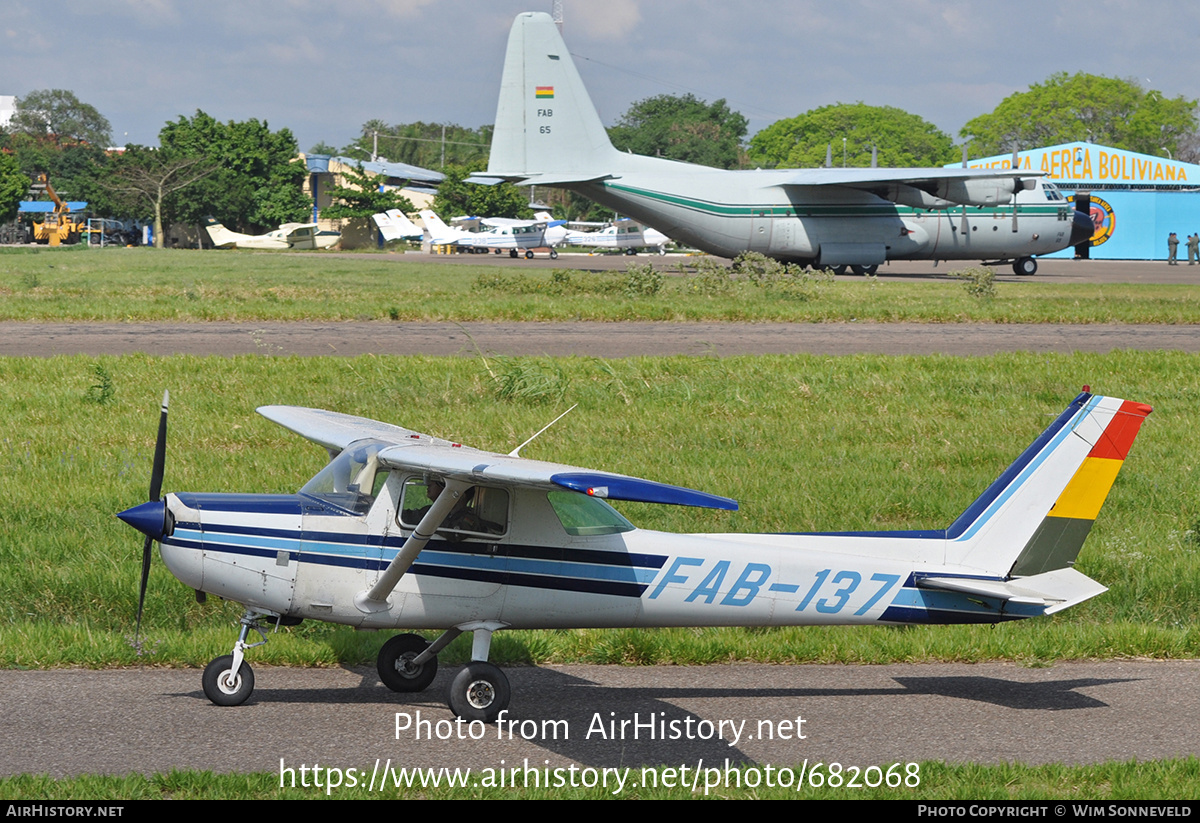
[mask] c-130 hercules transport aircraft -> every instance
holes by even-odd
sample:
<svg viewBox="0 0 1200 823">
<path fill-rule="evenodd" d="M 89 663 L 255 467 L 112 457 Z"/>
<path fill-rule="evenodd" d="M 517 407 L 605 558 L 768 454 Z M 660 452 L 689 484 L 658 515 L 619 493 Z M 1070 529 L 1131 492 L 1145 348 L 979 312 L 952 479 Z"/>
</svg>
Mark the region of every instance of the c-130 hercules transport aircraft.
<svg viewBox="0 0 1200 823">
<path fill-rule="evenodd" d="M 677 241 L 726 258 L 751 250 L 785 261 L 869 274 L 887 260 L 977 260 L 1012 263 L 1016 274 L 1033 275 L 1037 269 L 1035 257 L 1085 242 L 1095 230 L 1090 220 L 1038 173 L 999 169 L 935 168 L 837 168 L 733 171 L 620 152 L 613 147 L 557 27 L 548 14 L 529 12 L 517 16 L 508 40 L 488 170 L 468 179 L 480 183 L 511 182 L 568 189 L 657 229 Z"/>
</svg>

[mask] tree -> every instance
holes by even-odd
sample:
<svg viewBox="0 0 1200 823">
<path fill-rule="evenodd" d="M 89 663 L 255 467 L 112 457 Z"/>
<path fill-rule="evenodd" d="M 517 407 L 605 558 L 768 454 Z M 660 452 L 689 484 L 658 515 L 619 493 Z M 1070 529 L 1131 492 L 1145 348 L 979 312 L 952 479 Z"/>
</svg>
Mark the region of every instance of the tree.
<svg viewBox="0 0 1200 823">
<path fill-rule="evenodd" d="M 992 113 L 982 115 L 966 123 L 959 134 L 970 141 L 974 157 L 1010 153 L 1015 143 L 1021 149 L 1079 141 L 1089 141 L 1150 155 L 1161 155 L 1165 150 L 1175 154 L 1182 138 L 1196 131 L 1197 100 L 1167 99 L 1158 91 L 1144 91 L 1137 82 L 1082 73 L 1071 75 L 1062 72 L 1004 99 Z"/>
<path fill-rule="evenodd" d="M 333 202 L 321 210 L 322 217 L 337 219 L 356 218 L 368 218 L 375 214 L 395 209 L 408 213 L 416 210 L 410 200 L 397 189 L 385 190 L 386 177 L 369 173 L 359 164 L 355 172 L 346 173 L 344 184 L 328 189 L 327 193 Z"/>
<path fill-rule="evenodd" d="M 190 120 L 183 117 L 164 126 L 159 135 L 161 148 L 172 158 L 201 157 L 217 166 L 217 170 L 194 186 L 186 200 L 177 200 L 167 216 L 168 223 L 172 217 L 199 224 L 208 216 L 217 217 L 228 227 L 236 231 L 256 233 L 273 229 L 286 222 L 303 222 L 311 209 L 311 202 L 302 190 L 307 167 L 298 160 L 298 144 L 289 129 L 271 132 L 267 123 L 256 120 L 222 123 L 199 110 Z"/>
<path fill-rule="evenodd" d="M 464 182 L 466 177 L 476 171 L 482 171 L 482 164 L 477 164 L 475 168 L 456 166 L 449 166 L 444 171 L 445 177 L 432 204 L 432 209 L 445 220 L 462 215 L 477 215 L 491 217 L 506 217 L 520 219 L 532 219 L 532 212 L 528 206 L 528 195 L 515 185 L 508 183 L 492 185 L 481 185 Z"/>
<path fill-rule="evenodd" d="M 835 104 L 818 108 L 792 118 L 778 121 L 755 135 L 750 141 L 749 158 L 753 164 L 771 168 L 803 168 L 823 165 L 831 145 L 834 163 L 840 166 L 843 160 L 843 139 L 845 163 L 853 168 L 870 166 L 873 146 L 877 149 L 877 164 L 886 167 L 936 167 L 956 159 L 952 138 L 921 117 L 893 107 L 876 107 L 859 102 L 854 104 Z"/>
<path fill-rule="evenodd" d="M 4 223 L 13 219 L 17 214 L 20 201 L 30 189 L 30 178 L 20 172 L 16 158 L 7 153 L 0 153 L 0 223 Z"/>
<path fill-rule="evenodd" d="M 107 147 L 111 142 L 111 125 L 93 106 L 81 102 L 71 91 L 58 89 L 35 91 L 15 101 L 14 110 L 9 126 L 10 130 L 24 133 L 37 139 L 48 139 L 60 147 L 67 144 L 84 142 L 100 148 Z"/>
<path fill-rule="evenodd" d="M 619 150 L 727 169 L 740 167 L 742 158 L 741 145 L 748 126 L 746 118 L 739 113 L 730 110 L 723 98 L 710 104 L 689 94 L 683 96 L 659 95 L 635 103 L 608 132 L 611 142 Z"/>
<path fill-rule="evenodd" d="M 201 156 L 170 157 L 167 152 L 138 146 L 129 146 L 113 167 L 110 178 L 103 184 L 111 191 L 127 197 L 135 208 L 139 206 L 149 209 L 153 216 L 156 248 L 164 248 L 164 204 L 169 196 L 216 172 L 217 165 Z"/>
</svg>

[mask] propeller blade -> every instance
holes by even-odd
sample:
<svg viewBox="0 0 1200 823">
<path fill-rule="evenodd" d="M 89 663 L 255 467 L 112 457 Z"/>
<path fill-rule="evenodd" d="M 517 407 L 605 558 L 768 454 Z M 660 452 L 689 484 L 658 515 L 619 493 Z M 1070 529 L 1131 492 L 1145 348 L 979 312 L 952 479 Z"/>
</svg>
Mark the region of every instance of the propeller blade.
<svg viewBox="0 0 1200 823">
<path fill-rule="evenodd" d="M 158 501 L 161 496 L 161 489 L 164 472 L 166 444 L 169 391 L 164 391 L 152 469 L 149 497 L 150 501 Z"/>
<path fill-rule="evenodd" d="M 139 599 L 135 632 L 135 645 L 140 637 L 140 625 L 144 608 L 145 595 L 147 590 L 152 553 L 153 538 L 147 535 L 144 543 L 139 593 Z"/>
</svg>

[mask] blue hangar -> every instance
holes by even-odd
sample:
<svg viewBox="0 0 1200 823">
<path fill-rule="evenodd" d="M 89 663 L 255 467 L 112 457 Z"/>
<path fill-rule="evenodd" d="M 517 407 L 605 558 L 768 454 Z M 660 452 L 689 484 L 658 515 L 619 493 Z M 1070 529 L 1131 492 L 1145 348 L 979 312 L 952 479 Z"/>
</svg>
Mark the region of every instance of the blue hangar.
<svg viewBox="0 0 1200 823">
<path fill-rule="evenodd" d="M 1167 236 L 1174 231 L 1180 239 L 1180 254 L 1185 255 L 1186 236 L 1200 231 L 1200 165 L 1083 142 L 1074 142 L 1018 152 L 1018 166 L 1023 171 L 1043 171 L 1080 210 L 1089 214 L 1096 228 L 1090 242 L 1046 256 L 1069 258 L 1166 260 L 1168 253 Z M 971 168 L 1010 168 L 1013 159 L 1011 154 L 967 161 Z"/>
</svg>

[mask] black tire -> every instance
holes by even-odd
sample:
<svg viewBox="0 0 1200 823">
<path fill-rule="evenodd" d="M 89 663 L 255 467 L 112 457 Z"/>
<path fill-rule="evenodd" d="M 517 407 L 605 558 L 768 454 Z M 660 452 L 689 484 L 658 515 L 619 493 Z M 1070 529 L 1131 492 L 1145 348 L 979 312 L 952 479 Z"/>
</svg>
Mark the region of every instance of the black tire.
<svg viewBox="0 0 1200 823">
<path fill-rule="evenodd" d="M 531 250 L 526 250 L 523 256 L 527 259 L 533 259 L 534 257 L 534 252 Z"/>
<path fill-rule="evenodd" d="M 233 655 L 225 655 L 210 662 L 204 671 L 202 679 L 204 693 L 213 704 L 220 706 L 237 706 L 245 702 L 254 690 L 254 676 L 251 667 L 244 660 L 239 668 L 236 680 L 231 684 L 227 677 L 233 666 Z"/>
<path fill-rule="evenodd" d="M 863 266 L 857 265 L 851 265 L 851 270 L 855 275 L 864 276 L 874 275 L 878 269 L 878 265 Z"/>
<path fill-rule="evenodd" d="M 485 723 L 495 722 L 501 712 L 509 706 L 511 691 L 507 678 L 499 667 L 483 661 L 472 661 L 455 676 L 449 695 L 449 706 L 455 715 L 468 721 L 479 720 Z"/>
<path fill-rule="evenodd" d="M 557 259 L 559 255 L 556 249 L 551 249 L 549 255 L 551 259 Z"/>
<path fill-rule="evenodd" d="M 389 639 L 380 650 L 377 660 L 377 671 L 383 684 L 392 691 L 401 692 L 419 692 L 425 690 L 433 681 L 437 672 L 437 658 L 434 657 L 417 667 L 411 666 L 410 661 L 427 648 L 431 644 L 423 638 L 414 634 L 400 634 Z"/>
<path fill-rule="evenodd" d="M 510 257 L 514 259 L 518 257 L 518 253 L 516 249 L 510 249 L 509 252 Z"/>
<path fill-rule="evenodd" d="M 1014 273 L 1020 276 L 1031 276 L 1037 273 L 1038 265 L 1037 261 L 1031 257 L 1022 257 L 1013 262 L 1012 266 Z"/>
<path fill-rule="evenodd" d="M 836 275 L 844 275 L 847 269 L 847 266 L 843 264 L 844 265 L 830 266 L 826 267 Z"/>
</svg>

